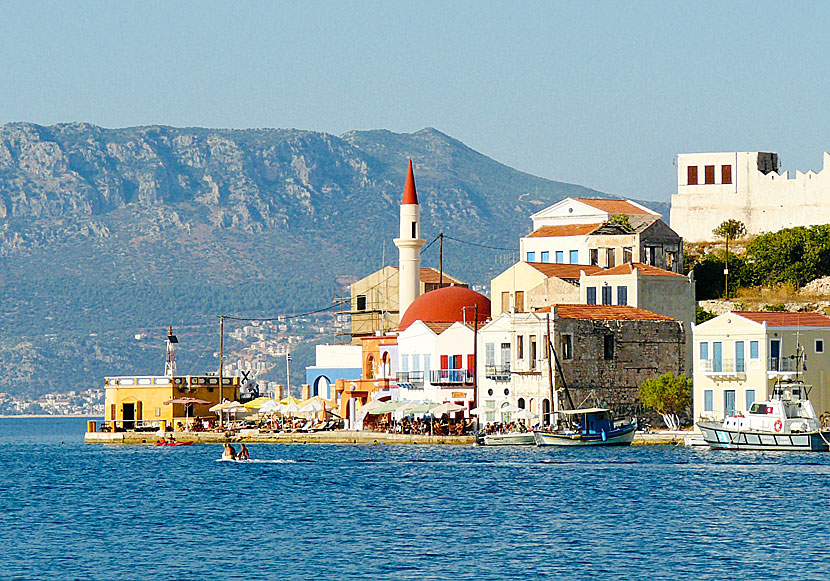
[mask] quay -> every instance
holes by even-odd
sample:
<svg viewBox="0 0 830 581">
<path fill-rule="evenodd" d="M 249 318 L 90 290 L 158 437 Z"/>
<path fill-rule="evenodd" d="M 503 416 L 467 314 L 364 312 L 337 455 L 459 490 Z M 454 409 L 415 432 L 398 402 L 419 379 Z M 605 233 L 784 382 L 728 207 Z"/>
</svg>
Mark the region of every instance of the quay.
<svg viewBox="0 0 830 581">
<path fill-rule="evenodd" d="M 307 444 L 407 444 L 440 445 L 471 445 L 475 443 L 475 435 L 455 436 L 435 436 L 415 434 L 401 434 L 367 431 L 339 430 L 305 433 L 282 432 L 278 433 L 262 432 L 256 429 L 244 429 L 237 432 L 174 432 L 177 441 L 192 441 L 196 444 L 222 443 L 229 442 L 286 444 L 290 443 Z M 169 432 L 149 432 L 124 431 L 120 432 L 86 432 L 84 443 L 115 444 L 154 444 L 168 436 Z M 646 433 L 637 433 L 631 445 L 681 445 L 689 431 L 657 431 Z"/>
</svg>

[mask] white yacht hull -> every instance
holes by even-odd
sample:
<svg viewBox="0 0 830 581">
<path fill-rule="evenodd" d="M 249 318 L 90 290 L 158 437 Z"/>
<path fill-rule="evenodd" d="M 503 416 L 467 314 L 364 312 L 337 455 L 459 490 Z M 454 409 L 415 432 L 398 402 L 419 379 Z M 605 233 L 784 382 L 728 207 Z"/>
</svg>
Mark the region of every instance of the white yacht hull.
<svg viewBox="0 0 830 581">
<path fill-rule="evenodd" d="M 515 432 L 513 433 L 493 434 L 485 435 L 481 443 L 483 445 L 489 446 L 512 445 L 534 445 L 535 441 L 534 434 L 531 432 L 521 433 L 523 432 Z"/>
</svg>

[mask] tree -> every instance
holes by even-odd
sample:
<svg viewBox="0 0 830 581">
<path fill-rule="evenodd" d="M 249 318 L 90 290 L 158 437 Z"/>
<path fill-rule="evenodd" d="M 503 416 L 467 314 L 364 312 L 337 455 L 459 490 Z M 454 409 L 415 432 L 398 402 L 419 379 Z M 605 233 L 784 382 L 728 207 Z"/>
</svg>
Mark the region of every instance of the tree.
<svg viewBox="0 0 830 581">
<path fill-rule="evenodd" d="M 718 237 L 725 238 L 726 244 L 726 265 L 724 270 L 725 278 L 725 297 L 728 301 L 729 296 L 728 281 L 728 268 L 729 246 L 729 241 L 746 235 L 746 226 L 740 221 L 731 219 L 723 222 L 713 230 L 713 234 Z"/>
<path fill-rule="evenodd" d="M 692 380 L 684 375 L 677 375 L 671 372 L 667 372 L 659 377 L 645 380 L 640 387 L 639 394 L 641 402 L 661 414 L 666 425 L 669 429 L 676 430 L 680 428 L 679 414 L 691 404 Z"/>
<path fill-rule="evenodd" d="M 613 214 L 609 217 L 608 224 L 615 224 L 621 226 L 630 232 L 633 232 L 634 230 L 630 222 L 629 216 L 625 214 Z"/>
</svg>

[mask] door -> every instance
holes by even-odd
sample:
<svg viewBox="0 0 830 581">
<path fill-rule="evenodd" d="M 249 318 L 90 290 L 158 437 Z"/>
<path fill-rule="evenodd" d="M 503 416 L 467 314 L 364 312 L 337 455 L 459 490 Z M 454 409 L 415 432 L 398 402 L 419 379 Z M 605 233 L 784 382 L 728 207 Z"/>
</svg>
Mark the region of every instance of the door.
<svg viewBox="0 0 830 581">
<path fill-rule="evenodd" d="M 723 372 L 722 347 L 722 342 L 713 342 L 712 367 L 712 372 Z"/>
<path fill-rule="evenodd" d="M 735 412 L 736 394 L 736 390 L 724 390 L 724 404 L 725 416 L 732 416 Z"/>
<path fill-rule="evenodd" d="M 780 339 L 772 339 L 770 342 L 770 350 L 769 371 L 780 371 Z"/>
<path fill-rule="evenodd" d="M 122 413 L 123 427 L 130 430 L 134 428 L 135 420 L 135 403 L 124 403 L 122 406 Z"/>
</svg>

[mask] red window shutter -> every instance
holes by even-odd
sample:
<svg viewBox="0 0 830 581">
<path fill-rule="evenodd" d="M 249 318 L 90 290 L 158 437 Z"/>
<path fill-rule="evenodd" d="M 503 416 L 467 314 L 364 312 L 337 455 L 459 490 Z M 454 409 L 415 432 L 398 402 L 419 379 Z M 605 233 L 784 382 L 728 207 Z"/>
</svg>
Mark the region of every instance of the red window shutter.
<svg viewBox="0 0 830 581">
<path fill-rule="evenodd" d="M 462 369 L 462 357 L 459 353 L 459 355 L 454 355 L 453 360 L 453 369 Z"/>
<path fill-rule="evenodd" d="M 705 184 L 715 184 L 715 165 L 706 165 L 705 168 Z"/>
<path fill-rule="evenodd" d="M 697 166 L 687 166 L 687 185 L 698 185 L 698 170 Z"/>
<path fill-rule="evenodd" d="M 440 368 L 443 369 L 449 369 L 449 357 L 446 355 L 441 355 L 440 358 L 441 363 Z"/>
<path fill-rule="evenodd" d="M 721 184 L 732 184 L 732 178 L 731 165 L 722 165 L 721 168 L 722 177 Z"/>
<path fill-rule="evenodd" d="M 473 371 L 471 370 L 475 370 L 475 356 L 472 354 L 468 354 L 467 357 L 467 369 Z"/>
</svg>

